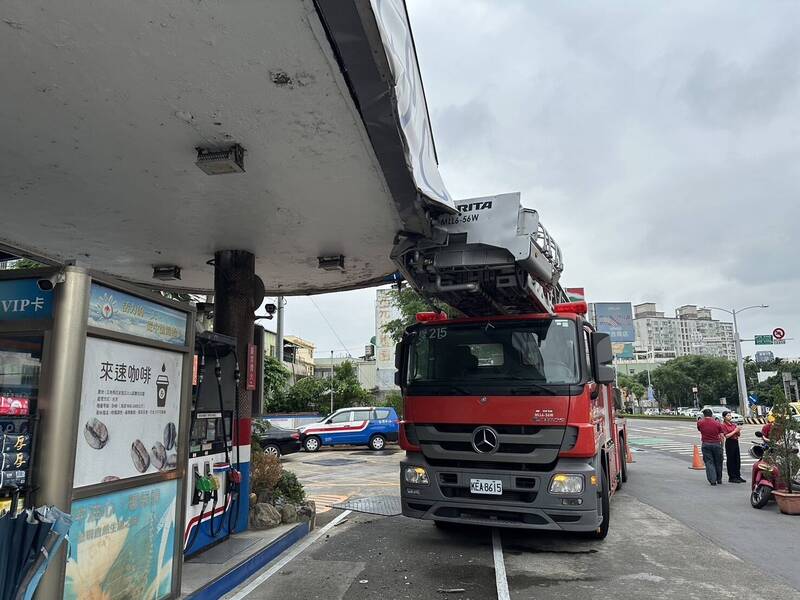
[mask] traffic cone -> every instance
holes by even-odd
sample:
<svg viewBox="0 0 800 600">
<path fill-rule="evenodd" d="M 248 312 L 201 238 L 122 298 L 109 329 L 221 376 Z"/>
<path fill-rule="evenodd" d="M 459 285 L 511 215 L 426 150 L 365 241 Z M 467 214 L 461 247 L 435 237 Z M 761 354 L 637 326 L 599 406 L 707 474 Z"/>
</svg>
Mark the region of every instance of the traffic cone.
<svg viewBox="0 0 800 600">
<path fill-rule="evenodd" d="M 632 453 L 630 448 L 631 447 L 626 445 L 626 463 L 630 464 L 635 462 L 633 458 Z"/>
<path fill-rule="evenodd" d="M 688 468 L 695 470 L 705 470 L 704 462 L 702 460 L 698 446 L 696 444 L 694 445 L 693 460 L 692 465 Z"/>
</svg>

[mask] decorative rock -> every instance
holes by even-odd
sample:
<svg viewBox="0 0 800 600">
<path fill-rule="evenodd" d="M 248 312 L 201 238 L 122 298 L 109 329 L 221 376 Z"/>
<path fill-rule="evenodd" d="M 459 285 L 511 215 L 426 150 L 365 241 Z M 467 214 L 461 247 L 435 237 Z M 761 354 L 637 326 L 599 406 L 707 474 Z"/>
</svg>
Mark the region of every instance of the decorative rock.
<svg viewBox="0 0 800 600">
<path fill-rule="evenodd" d="M 316 507 L 314 500 L 308 500 L 302 504 L 297 511 L 297 517 L 299 521 L 305 522 L 309 522 L 310 529 L 313 530 L 315 526 Z"/>
<path fill-rule="evenodd" d="M 249 504 L 251 508 L 255 506 L 256 505 L 258 501 L 257 494 L 253 493 L 249 493 Z"/>
<path fill-rule="evenodd" d="M 250 516 L 250 527 L 253 529 L 267 529 L 278 525 L 281 521 L 281 513 L 270 504 L 266 503 L 258 503 L 252 508 Z"/>
<path fill-rule="evenodd" d="M 296 507 L 294 505 L 287 503 L 282 506 L 280 510 L 281 520 L 282 523 L 293 523 L 297 521 L 298 516 Z"/>
</svg>

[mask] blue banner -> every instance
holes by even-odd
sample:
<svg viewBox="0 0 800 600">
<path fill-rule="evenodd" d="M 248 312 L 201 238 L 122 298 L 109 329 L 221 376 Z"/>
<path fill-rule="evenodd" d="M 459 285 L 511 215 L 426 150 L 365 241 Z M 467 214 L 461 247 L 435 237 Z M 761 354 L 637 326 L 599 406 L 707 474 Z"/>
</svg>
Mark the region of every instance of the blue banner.
<svg viewBox="0 0 800 600">
<path fill-rule="evenodd" d="M 632 309 L 631 303 L 594 303 L 594 306 L 597 330 L 610 335 L 612 343 L 625 342 L 635 342 L 635 331 L 633 322 Z"/>
<path fill-rule="evenodd" d="M 93 283 L 91 289 L 91 294 L 88 318 L 88 325 L 112 331 L 141 337 L 178 346 L 184 346 L 186 342 L 187 313 L 123 292 Z"/>
<path fill-rule="evenodd" d="M 52 291 L 41 291 L 37 284 L 37 279 L 0 280 L 0 321 L 16 321 L 32 319 L 45 319 L 51 317 L 52 311 L 53 295 Z"/>
<path fill-rule="evenodd" d="M 169 596 L 172 584 L 172 568 L 174 553 L 177 481 L 173 480 L 79 500 L 72 503 L 72 515 L 74 520 L 69 533 L 71 552 L 67 564 L 64 600 L 77 600 L 91 598 L 121 598 L 157 600 Z"/>
</svg>

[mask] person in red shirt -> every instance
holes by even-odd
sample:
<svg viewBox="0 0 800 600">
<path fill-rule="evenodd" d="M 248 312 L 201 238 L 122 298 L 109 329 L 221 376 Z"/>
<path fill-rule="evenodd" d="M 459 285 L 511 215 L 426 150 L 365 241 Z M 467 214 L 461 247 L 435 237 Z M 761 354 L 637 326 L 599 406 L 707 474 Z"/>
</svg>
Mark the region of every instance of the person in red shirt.
<svg viewBox="0 0 800 600">
<path fill-rule="evenodd" d="M 722 483 L 723 452 L 722 445 L 725 436 L 722 424 L 715 420 L 711 409 L 703 409 L 703 417 L 697 423 L 697 427 L 701 434 L 702 448 L 702 453 L 705 464 L 706 474 L 710 485 L 715 486 Z"/>
<path fill-rule="evenodd" d="M 732 422 L 732 413 L 729 411 L 722 411 L 723 421 L 722 425 L 725 439 L 725 453 L 727 470 L 729 482 L 734 483 L 745 483 L 745 481 L 741 476 L 741 460 L 739 444 L 739 438 L 741 434 L 741 428 Z"/>
</svg>

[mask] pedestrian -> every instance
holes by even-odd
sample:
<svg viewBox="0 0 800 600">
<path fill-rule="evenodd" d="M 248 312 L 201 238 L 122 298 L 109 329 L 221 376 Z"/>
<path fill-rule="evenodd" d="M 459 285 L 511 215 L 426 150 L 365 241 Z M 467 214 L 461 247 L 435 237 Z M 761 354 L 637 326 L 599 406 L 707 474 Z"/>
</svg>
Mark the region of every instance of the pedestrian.
<svg viewBox="0 0 800 600">
<path fill-rule="evenodd" d="M 745 481 L 741 476 L 741 460 L 739 444 L 739 439 L 742 429 L 732 421 L 733 414 L 729 411 L 722 411 L 723 421 L 722 425 L 725 439 L 725 453 L 727 470 L 729 482 L 734 483 L 745 483 Z"/>
<path fill-rule="evenodd" d="M 722 447 L 722 443 L 724 439 L 724 432 L 722 424 L 713 417 L 713 412 L 709 409 L 702 410 L 703 418 L 699 419 L 697 423 L 697 427 L 701 434 L 702 450 L 702 454 L 705 464 L 706 474 L 710 485 L 715 486 L 722 483 L 723 452 Z"/>
</svg>

